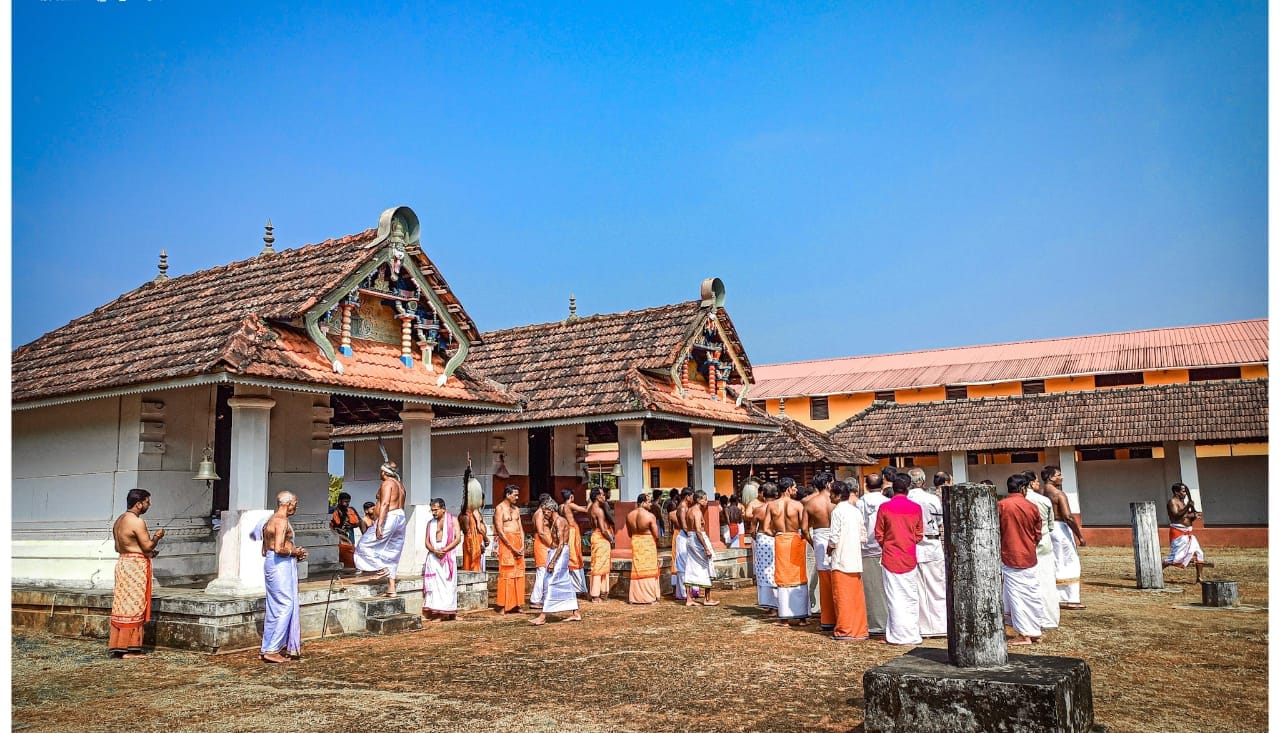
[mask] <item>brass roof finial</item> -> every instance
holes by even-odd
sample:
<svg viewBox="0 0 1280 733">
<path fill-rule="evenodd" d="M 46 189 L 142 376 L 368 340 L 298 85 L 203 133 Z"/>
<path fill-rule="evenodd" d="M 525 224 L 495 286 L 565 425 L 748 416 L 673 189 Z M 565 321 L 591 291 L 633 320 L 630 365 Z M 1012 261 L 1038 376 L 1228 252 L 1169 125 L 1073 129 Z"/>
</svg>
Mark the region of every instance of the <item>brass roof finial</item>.
<svg viewBox="0 0 1280 733">
<path fill-rule="evenodd" d="M 158 268 L 159 272 L 154 281 L 159 282 L 169 279 L 167 272 L 169 267 L 168 263 L 166 250 L 162 248 L 160 255 Z"/>
<path fill-rule="evenodd" d="M 269 219 L 265 226 L 265 233 L 263 239 L 265 245 L 259 256 L 275 254 L 275 251 L 272 246 L 275 240 L 273 233 L 274 228 L 270 219 Z"/>
</svg>

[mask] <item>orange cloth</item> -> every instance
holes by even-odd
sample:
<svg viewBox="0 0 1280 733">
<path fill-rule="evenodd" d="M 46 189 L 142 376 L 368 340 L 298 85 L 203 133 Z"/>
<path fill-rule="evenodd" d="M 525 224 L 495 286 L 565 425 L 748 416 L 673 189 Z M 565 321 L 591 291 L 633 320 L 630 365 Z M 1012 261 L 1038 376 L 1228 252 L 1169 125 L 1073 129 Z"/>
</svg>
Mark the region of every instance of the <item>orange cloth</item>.
<svg viewBox="0 0 1280 733">
<path fill-rule="evenodd" d="M 142 651 L 143 626 L 150 618 L 152 587 L 152 564 L 150 556 L 142 553 L 121 553 L 116 565 L 112 607 L 109 622 L 109 652 Z"/>
<path fill-rule="evenodd" d="M 834 571 L 826 570 L 818 570 L 820 609 L 820 623 L 823 628 L 830 628 L 835 625 L 837 616 L 835 603 L 833 597 L 833 589 L 832 576 Z"/>
<path fill-rule="evenodd" d="M 807 544 L 797 532 L 784 532 L 775 535 L 775 583 L 777 588 L 786 588 L 807 585 L 806 558 L 805 548 Z"/>
<path fill-rule="evenodd" d="M 462 570 L 467 571 L 480 571 L 482 566 L 483 549 L 483 539 L 479 533 L 473 532 L 466 535 L 463 544 L 463 555 Z"/>
<path fill-rule="evenodd" d="M 582 542 L 580 530 L 575 520 L 569 527 L 569 537 L 568 541 L 569 551 L 569 555 L 568 566 L 570 570 L 579 570 L 583 568 Z M 594 552 L 594 541 L 593 543 L 593 554 Z"/>
<path fill-rule="evenodd" d="M 655 540 L 649 533 L 631 537 L 632 553 L 632 561 L 628 595 L 628 601 L 633 604 L 648 604 L 656 602 L 660 596 L 659 574 L 660 570 L 658 553 Z"/>
<path fill-rule="evenodd" d="M 835 621 L 834 636 L 861 639 L 868 637 L 868 626 L 863 585 L 861 574 L 830 571 Z M 824 622 L 826 618 L 826 606 L 825 601 L 822 609 Z"/>
<path fill-rule="evenodd" d="M 338 547 L 338 557 L 341 565 L 346 568 L 355 568 L 354 557 L 354 553 L 355 545 L 347 542 L 339 542 Z"/>
<path fill-rule="evenodd" d="M 1177 527 L 1170 525 L 1168 534 L 1170 545 L 1178 538 L 1188 535 L 1194 534 L 1194 528 L 1189 528 Z"/>
<path fill-rule="evenodd" d="M 534 535 L 533 552 L 535 567 L 540 568 L 545 568 L 547 564 L 549 546 L 542 542 L 539 535 L 535 531 Z"/>
<path fill-rule="evenodd" d="M 525 570 L 523 558 L 519 558 L 507 547 L 507 543 L 518 548 L 523 548 L 524 537 L 521 530 L 509 530 L 503 534 L 506 542 L 498 541 L 499 575 L 497 590 L 497 602 L 499 607 L 505 611 L 519 608 L 523 604 L 525 593 Z"/>
<path fill-rule="evenodd" d="M 611 568 L 611 545 L 598 530 L 591 534 L 591 576 L 607 576 Z"/>
</svg>

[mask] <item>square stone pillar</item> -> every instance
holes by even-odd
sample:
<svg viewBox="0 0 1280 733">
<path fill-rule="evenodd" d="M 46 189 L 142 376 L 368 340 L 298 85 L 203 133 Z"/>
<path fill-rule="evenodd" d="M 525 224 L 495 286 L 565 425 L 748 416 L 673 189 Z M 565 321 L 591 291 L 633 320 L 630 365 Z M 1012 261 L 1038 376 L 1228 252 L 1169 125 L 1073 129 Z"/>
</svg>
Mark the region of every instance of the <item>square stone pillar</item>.
<svg viewBox="0 0 1280 733">
<path fill-rule="evenodd" d="M 689 430 L 692 441 L 693 483 L 692 487 L 695 491 L 700 490 L 705 491 L 709 501 L 714 501 L 715 493 L 714 460 L 714 452 L 712 438 L 715 429 L 706 427 L 691 427 Z"/>
<path fill-rule="evenodd" d="M 950 473 L 954 484 L 968 483 L 967 451 L 944 451 L 939 453 L 939 465 L 941 469 Z"/>
<path fill-rule="evenodd" d="M 404 549 L 397 570 L 398 577 L 421 575 L 426 556 L 425 541 L 426 525 L 431 520 L 430 503 L 432 498 L 431 467 L 431 423 L 435 414 L 427 409 L 408 409 L 398 414 L 403 424 L 402 441 L 402 465 L 401 478 L 406 491 L 405 510 L 408 522 Z M 460 485 L 457 491 L 461 497 Z"/>
<path fill-rule="evenodd" d="M 1198 509 L 1203 510 L 1198 475 L 1198 465 L 1193 441 L 1164 442 L 1164 459 L 1165 491 L 1169 491 L 1174 483 L 1180 482 L 1186 484 L 1190 490 L 1191 498 Z"/>
<path fill-rule="evenodd" d="M 1075 446 L 1071 445 L 1059 446 L 1059 465 L 1063 478 L 1062 490 L 1067 496 L 1072 513 L 1076 515 L 1081 515 L 1081 508 L 1079 494 L 1078 474 L 1075 457 Z"/>
<path fill-rule="evenodd" d="M 623 469 L 623 475 L 619 481 L 620 499 L 633 500 L 636 495 L 645 489 L 642 450 L 642 432 L 643 420 L 627 420 L 617 422 L 619 456 L 618 460 Z"/>
<path fill-rule="evenodd" d="M 249 539 L 248 535 L 264 517 L 274 510 L 274 496 L 271 510 L 267 510 L 268 502 L 269 438 L 270 412 L 276 401 L 264 395 L 235 395 L 228 400 L 232 413 L 229 509 L 224 511 L 217 541 L 218 575 L 206 588 L 207 592 L 234 595 L 253 595 L 264 591 L 261 545 Z"/>
</svg>

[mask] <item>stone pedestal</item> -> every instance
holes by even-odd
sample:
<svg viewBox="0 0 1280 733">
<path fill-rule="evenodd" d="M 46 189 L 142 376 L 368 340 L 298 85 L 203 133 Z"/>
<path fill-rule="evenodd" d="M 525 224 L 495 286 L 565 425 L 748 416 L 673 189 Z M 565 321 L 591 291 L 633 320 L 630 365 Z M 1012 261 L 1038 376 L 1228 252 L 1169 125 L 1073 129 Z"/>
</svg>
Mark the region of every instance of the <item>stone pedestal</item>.
<svg viewBox="0 0 1280 733">
<path fill-rule="evenodd" d="M 1131 519 L 1137 588 L 1142 589 L 1160 589 L 1164 587 L 1163 571 L 1159 540 L 1156 506 L 1154 502 L 1130 503 Z"/>
<path fill-rule="evenodd" d="M 1240 606 L 1240 599 L 1237 581 L 1227 581 L 1203 581 L 1202 586 L 1202 605 L 1215 607 L 1234 608 Z"/>
<path fill-rule="evenodd" d="M 978 669 L 949 665 L 947 652 L 941 649 L 919 648 L 866 672 L 863 679 L 866 704 L 864 728 L 867 733 L 989 733 L 996 730 L 1005 733 L 1083 733 L 1094 730 L 1090 669 L 1083 660 L 1062 657 L 1011 655 L 1002 667 Z"/>
</svg>

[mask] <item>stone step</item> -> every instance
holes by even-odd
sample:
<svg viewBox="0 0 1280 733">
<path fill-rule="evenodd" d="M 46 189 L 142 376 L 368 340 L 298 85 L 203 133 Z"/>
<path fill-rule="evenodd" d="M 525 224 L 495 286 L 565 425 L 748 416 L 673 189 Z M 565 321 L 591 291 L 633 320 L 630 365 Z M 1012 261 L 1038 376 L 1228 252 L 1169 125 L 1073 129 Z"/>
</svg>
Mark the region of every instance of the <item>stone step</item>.
<svg viewBox="0 0 1280 733">
<path fill-rule="evenodd" d="M 366 631 L 376 634 L 389 634 L 422 629 L 423 621 L 421 615 L 405 613 L 398 613 L 393 615 L 369 617 L 366 621 Z"/>
<path fill-rule="evenodd" d="M 387 617 L 405 613 L 405 601 L 402 597 L 388 598 L 373 597 L 368 599 L 358 599 L 354 601 L 364 608 L 364 614 L 367 618 L 380 617 Z"/>
</svg>

